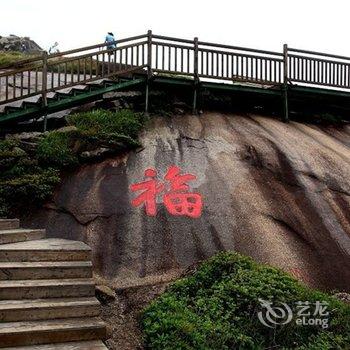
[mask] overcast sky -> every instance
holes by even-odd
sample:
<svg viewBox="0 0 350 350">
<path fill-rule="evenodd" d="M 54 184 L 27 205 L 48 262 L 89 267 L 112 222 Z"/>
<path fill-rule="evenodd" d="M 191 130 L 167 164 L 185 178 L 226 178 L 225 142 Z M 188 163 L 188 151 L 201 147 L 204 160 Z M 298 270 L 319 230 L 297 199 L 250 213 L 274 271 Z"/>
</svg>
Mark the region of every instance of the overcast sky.
<svg viewBox="0 0 350 350">
<path fill-rule="evenodd" d="M 120 1 L 104 0 L 100 1 L 82 0 L 61 0 L 57 1 L 33 0 L 0 0 L 0 35 L 15 34 L 21 36 L 29 36 L 45 49 L 57 41 L 61 51 L 90 44 L 102 42 L 107 31 L 113 31 L 118 38 L 141 34 L 150 29 L 157 34 L 187 38 L 198 36 L 200 40 L 262 49 L 282 51 L 283 42 L 292 47 L 335 53 L 350 56 L 350 2 L 346 0 L 334 0 L 330 1 L 318 0 L 217 0 L 213 1 L 181 0 L 172 1 L 158 0 L 136 0 Z"/>
</svg>

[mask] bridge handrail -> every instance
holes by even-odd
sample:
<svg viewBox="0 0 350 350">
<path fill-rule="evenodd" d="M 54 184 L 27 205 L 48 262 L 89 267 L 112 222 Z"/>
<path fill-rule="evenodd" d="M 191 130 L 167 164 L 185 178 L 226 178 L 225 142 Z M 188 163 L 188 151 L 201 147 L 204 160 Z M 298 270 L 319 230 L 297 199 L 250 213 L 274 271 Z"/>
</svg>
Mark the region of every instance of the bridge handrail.
<svg viewBox="0 0 350 350">
<path fill-rule="evenodd" d="M 176 37 L 172 37 L 164 36 L 160 35 L 152 34 L 152 39 L 156 39 L 168 41 L 178 42 L 187 43 L 192 45 L 193 44 L 193 40 L 177 38 Z"/>
<path fill-rule="evenodd" d="M 244 47 L 235 46 L 220 44 L 218 44 L 207 42 L 198 41 L 198 45 L 201 46 L 208 46 L 218 48 L 240 51 L 252 52 L 260 54 L 271 55 L 283 57 L 283 54 L 278 52 L 264 50 L 248 48 Z"/>
<path fill-rule="evenodd" d="M 278 52 L 263 50 L 249 48 L 222 44 L 208 42 L 202 41 L 198 41 L 198 45 L 201 46 L 209 46 L 219 48 L 237 50 L 242 51 L 246 51 L 264 54 L 280 56 L 283 56 L 283 54 Z M 157 35 L 152 34 L 152 39 L 158 39 L 166 41 L 178 42 L 185 43 L 193 45 L 193 40 L 183 39 L 172 37 Z"/>
<path fill-rule="evenodd" d="M 43 106 L 46 104 L 46 97 L 48 92 L 54 91 L 97 80 L 110 77 L 114 75 L 127 73 L 143 69 L 147 66 L 145 53 L 148 41 L 143 40 L 149 36 L 144 34 L 114 41 L 116 48 L 107 50 L 106 46 L 111 44 L 102 43 L 79 48 L 49 55 L 45 52 L 39 57 L 28 60 L 23 60 L 19 63 L 27 62 L 24 67 L 3 71 L 0 75 L 0 89 L 4 84 L 3 92 L 3 96 L 0 96 L 0 105 L 19 100 L 36 95 L 42 95 Z M 133 62 L 129 63 L 128 54 L 131 55 Z"/>
<path fill-rule="evenodd" d="M 102 48 L 107 46 L 106 42 L 102 43 L 88 46 L 82 47 L 75 49 L 64 51 L 52 54 L 48 54 L 48 59 L 69 55 L 85 51 L 90 51 L 90 50 Z M 37 55 L 39 56 L 29 58 L 27 59 L 22 59 L 15 62 L 15 64 L 10 64 L 0 65 L 0 69 L 6 69 L 11 68 L 14 66 L 21 66 L 24 64 L 35 62 L 44 60 L 43 59 L 43 55 Z M 148 36 L 145 34 L 142 35 L 134 36 L 118 40 L 108 43 L 108 45 L 117 44 L 115 45 L 121 44 L 125 42 L 134 41 L 140 39 L 145 38 Z"/>
<path fill-rule="evenodd" d="M 57 56 L 53 57 L 52 56 L 48 56 L 48 60 L 52 59 L 53 58 L 64 57 L 62 58 L 64 59 L 51 62 L 48 62 L 48 66 L 53 66 L 58 64 L 67 63 L 80 59 L 82 59 L 97 55 L 101 55 L 109 53 L 112 50 L 108 49 L 107 49 L 99 51 L 95 51 L 81 55 L 69 57 L 65 57 L 66 55 Z M 114 50 L 121 50 L 131 48 L 136 46 L 137 45 L 147 44 L 147 41 L 142 41 L 140 42 L 139 42 L 123 46 L 119 46 Z"/>
<path fill-rule="evenodd" d="M 108 45 L 116 44 L 116 45 L 124 43 L 141 39 L 145 38 L 148 36 L 145 34 L 142 35 L 134 36 L 122 39 L 117 40 L 113 42 L 109 42 L 107 45 L 106 42 L 104 42 L 99 44 L 87 46 L 79 48 L 61 52 L 49 55 L 48 58 L 53 58 L 62 56 L 69 55 L 80 52 L 87 51 L 91 50 L 105 47 Z"/>
<path fill-rule="evenodd" d="M 37 94 L 42 94 L 44 102 L 48 92 L 128 72 L 147 69 L 147 76 L 162 73 L 191 76 L 197 84 L 200 78 L 234 81 L 246 81 L 261 84 L 277 85 L 286 89 L 289 82 L 296 82 L 310 85 L 350 89 L 350 58 L 343 56 L 305 50 L 301 50 L 284 46 L 283 53 L 278 52 L 200 41 L 196 37 L 192 40 L 153 34 L 150 30 L 147 34 L 133 36 L 115 41 L 116 48 L 108 49 L 105 42 L 49 55 L 45 52 L 40 56 L 20 61 L 16 64 L 26 66 L 0 73 L 0 87 L 4 84 L 5 100 L 0 95 L 0 105 Z"/>
<path fill-rule="evenodd" d="M 335 59 L 348 60 L 350 61 L 350 57 L 345 56 L 337 55 L 321 52 L 305 50 L 298 49 L 292 48 L 288 48 L 289 53 L 290 52 L 294 52 L 300 54 L 305 54 L 313 56 L 327 57 Z"/>
<path fill-rule="evenodd" d="M 288 57 L 291 58 L 296 58 L 308 60 L 315 60 L 321 62 L 329 63 L 340 64 L 350 64 L 350 60 L 349 58 L 349 62 L 336 61 L 334 60 L 326 59 L 317 57 L 309 56 L 304 56 L 296 54 L 288 54 Z M 326 57 L 330 57 L 328 56 L 323 56 Z"/>
</svg>

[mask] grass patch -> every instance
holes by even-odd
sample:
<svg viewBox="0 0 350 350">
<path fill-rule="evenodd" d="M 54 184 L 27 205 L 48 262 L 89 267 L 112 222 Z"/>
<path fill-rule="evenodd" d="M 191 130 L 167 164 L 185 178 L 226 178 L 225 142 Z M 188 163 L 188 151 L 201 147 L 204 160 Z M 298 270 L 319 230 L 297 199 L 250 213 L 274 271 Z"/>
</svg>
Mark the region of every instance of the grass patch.
<svg viewBox="0 0 350 350">
<path fill-rule="evenodd" d="M 111 133 L 136 138 L 138 133 L 143 125 L 143 118 L 142 114 L 132 112 L 131 110 L 122 110 L 117 113 L 106 110 L 95 110 L 91 112 L 75 114 L 68 117 L 68 123 L 75 126 L 78 130 L 85 135 L 94 136 L 109 134 Z"/>
<path fill-rule="evenodd" d="M 60 72 L 62 75 L 66 73 L 68 77 L 71 74 L 86 74 L 88 79 L 90 75 L 96 75 L 98 71 L 102 71 L 102 64 L 97 62 L 96 60 L 91 60 L 87 59 L 85 64 L 83 60 L 73 60 L 66 62 L 60 63 L 63 61 L 67 60 L 67 57 L 55 57 L 48 60 L 48 70 L 49 74 L 52 72 L 56 73 Z M 15 51 L 0 51 L 0 66 L 14 66 L 11 68 L 29 67 L 32 69 L 39 68 L 40 72 L 42 67 L 42 62 L 40 59 L 33 62 L 24 62 L 21 64 L 16 64 L 21 61 L 39 57 L 40 58 L 40 54 L 29 54 L 21 52 Z"/>
<path fill-rule="evenodd" d="M 60 182 L 60 172 L 64 169 L 72 169 L 94 158 L 95 155 L 89 158 L 88 153 L 100 148 L 109 149 L 110 153 L 131 148 L 139 145 L 137 136 L 144 123 L 144 117 L 140 114 L 136 114 L 128 110 L 113 112 L 102 110 L 76 114 L 69 117 L 70 127 L 42 134 L 35 143 L 28 147 L 28 142 L 22 142 L 18 139 L 9 139 L 0 141 L 0 217 L 20 215 L 29 204 L 42 205 L 52 194 L 55 187 Z"/>
<path fill-rule="evenodd" d="M 51 132 L 45 137 L 40 140 L 37 151 L 38 159 L 44 164 L 58 167 L 59 168 L 73 166 L 78 164 L 78 160 L 77 156 L 72 148 L 73 139 L 70 133 L 55 131 Z"/>
<path fill-rule="evenodd" d="M 61 73 L 62 75 L 66 73 L 69 77 L 70 74 L 86 74 L 88 79 L 90 75 L 96 75 L 98 71 L 102 71 L 102 64 L 93 59 L 90 62 L 90 59 L 86 59 L 86 62 L 84 62 L 84 59 L 78 60 L 71 60 L 64 62 L 66 60 L 70 58 L 64 56 L 62 57 L 57 57 L 49 59 L 48 71 L 50 72 Z"/>
<path fill-rule="evenodd" d="M 14 65 L 20 61 L 23 60 L 30 59 L 34 57 L 36 57 L 39 55 L 33 55 L 20 52 L 16 51 L 0 51 L 0 67 L 4 65 L 5 66 L 10 65 Z"/>
<path fill-rule="evenodd" d="M 307 288 L 287 274 L 277 269 L 256 263 L 251 259 L 235 253 L 226 252 L 218 254 L 201 265 L 195 273 L 174 283 L 164 294 L 143 311 L 141 320 L 146 349 L 188 349 L 212 350 L 231 349 L 292 349 L 307 350 L 346 349 L 350 343 L 350 306 L 345 304 L 326 294 Z M 327 301 L 329 314 L 329 328 L 324 329 L 319 326 L 300 326 L 293 322 L 277 326 L 273 329 L 264 326 L 258 319 L 258 313 L 263 310 L 259 298 L 277 303 L 284 302 L 294 308 L 297 301 L 308 301 L 312 303 L 319 301 Z"/>
<path fill-rule="evenodd" d="M 5 65 L 13 64 L 22 59 L 27 58 L 27 55 L 23 54 L 24 53 L 13 51 L 0 51 L 0 66 Z"/>
</svg>

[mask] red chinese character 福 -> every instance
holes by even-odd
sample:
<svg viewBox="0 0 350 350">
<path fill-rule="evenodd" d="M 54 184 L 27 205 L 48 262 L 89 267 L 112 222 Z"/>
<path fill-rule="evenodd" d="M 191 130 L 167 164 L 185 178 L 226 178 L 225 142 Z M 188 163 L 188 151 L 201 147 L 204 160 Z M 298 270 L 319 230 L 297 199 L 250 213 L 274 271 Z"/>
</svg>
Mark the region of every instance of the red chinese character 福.
<svg viewBox="0 0 350 350">
<path fill-rule="evenodd" d="M 188 192 L 189 188 L 188 182 L 196 179 L 196 176 L 189 174 L 180 175 L 180 169 L 175 166 L 171 166 L 168 170 L 164 178 L 169 182 L 170 186 L 168 190 L 163 196 L 163 202 L 169 213 L 176 216 L 186 216 L 194 218 L 200 217 L 202 210 L 202 198 L 200 194 Z M 132 200 L 131 204 L 135 207 L 139 206 L 144 203 L 147 216 L 155 216 L 157 211 L 156 206 L 156 196 L 166 188 L 165 184 L 159 182 L 155 179 L 157 174 L 156 170 L 152 169 L 147 169 L 144 174 L 151 179 L 140 183 L 132 184 L 129 189 L 134 192 L 144 190 L 139 196 Z"/>
</svg>

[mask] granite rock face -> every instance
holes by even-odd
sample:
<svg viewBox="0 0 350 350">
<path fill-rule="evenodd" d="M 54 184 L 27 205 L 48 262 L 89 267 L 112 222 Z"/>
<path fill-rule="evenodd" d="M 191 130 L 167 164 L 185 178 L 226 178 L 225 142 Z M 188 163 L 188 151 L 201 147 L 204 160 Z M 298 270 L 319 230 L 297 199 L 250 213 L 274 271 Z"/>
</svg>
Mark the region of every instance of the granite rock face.
<svg viewBox="0 0 350 350">
<path fill-rule="evenodd" d="M 19 51 L 29 53 L 38 53 L 42 51 L 41 47 L 28 37 L 19 37 L 15 35 L 11 35 L 9 36 L 0 36 L 0 51 Z"/>
<path fill-rule="evenodd" d="M 157 117 L 153 119 L 141 136 L 143 149 L 87 166 L 65 177 L 52 202 L 28 219 L 27 224 L 32 226 L 47 227 L 48 235 L 86 241 L 92 248 L 96 273 L 112 281 L 117 285 L 136 284 L 170 275 L 214 254 L 221 250 L 235 250 L 251 256 L 258 261 L 270 264 L 288 271 L 309 285 L 326 289 L 350 291 L 350 125 L 340 128 L 306 125 L 293 122 L 286 124 L 276 120 L 256 115 L 233 115 L 212 112 L 196 116 Z M 203 195 L 204 207 L 201 217 L 197 219 L 170 215 L 158 198 L 158 216 L 148 217 L 142 207 L 135 208 L 129 203 L 136 195 L 129 190 L 130 184 L 143 181 L 144 169 L 156 168 L 160 181 L 170 165 L 177 165 L 185 173 L 194 173 L 197 177 L 190 189 Z"/>
</svg>

